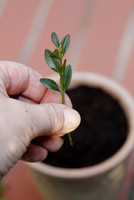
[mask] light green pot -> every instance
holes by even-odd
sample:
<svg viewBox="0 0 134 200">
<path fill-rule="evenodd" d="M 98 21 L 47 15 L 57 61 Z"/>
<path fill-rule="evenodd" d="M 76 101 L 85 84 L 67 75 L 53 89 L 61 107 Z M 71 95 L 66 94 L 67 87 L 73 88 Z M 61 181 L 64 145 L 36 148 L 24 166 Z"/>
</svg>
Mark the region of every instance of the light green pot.
<svg viewBox="0 0 134 200">
<path fill-rule="evenodd" d="M 37 185 L 41 191 L 43 196 L 45 200 L 107 200 L 114 200 L 118 197 L 124 178 L 126 169 L 126 165 L 131 153 L 134 146 L 134 104 L 133 99 L 129 93 L 121 86 L 115 82 L 101 75 L 85 72 L 78 72 L 73 75 L 72 83 L 70 87 L 71 88 L 77 87 L 79 85 L 87 85 L 94 87 L 98 87 L 102 89 L 113 97 L 118 100 L 120 104 L 126 115 L 127 121 L 128 119 L 129 131 L 128 136 L 124 144 L 117 153 L 105 161 L 101 163 L 91 167 L 82 168 L 78 169 L 66 169 L 55 167 L 53 167 L 43 163 L 39 163 L 29 164 L 28 165 L 36 181 Z"/>
</svg>

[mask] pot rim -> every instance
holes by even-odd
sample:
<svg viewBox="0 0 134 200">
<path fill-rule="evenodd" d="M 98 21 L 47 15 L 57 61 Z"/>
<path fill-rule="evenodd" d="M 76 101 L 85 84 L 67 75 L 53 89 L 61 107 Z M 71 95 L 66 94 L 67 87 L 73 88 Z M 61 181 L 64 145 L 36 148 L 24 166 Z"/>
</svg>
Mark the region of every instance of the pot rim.
<svg viewBox="0 0 134 200">
<path fill-rule="evenodd" d="M 129 128 L 129 132 L 127 138 L 125 142 L 119 150 L 112 156 L 108 159 L 100 163 L 93 166 L 75 169 L 69 169 L 56 167 L 45 164 L 40 162 L 36 163 L 27 163 L 28 166 L 44 174 L 55 177 L 60 178 L 71 179 L 69 178 L 76 179 L 85 178 L 95 176 L 110 170 L 127 158 L 131 152 L 134 146 L 134 103 L 133 98 L 129 92 L 123 87 L 118 83 L 111 79 L 103 75 L 98 74 L 94 73 L 79 71 L 81 72 L 73 72 L 72 83 L 70 87 L 71 88 L 72 88 L 82 84 L 85 85 L 89 85 L 93 87 L 98 87 L 103 89 L 109 94 L 118 100 L 123 109 L 125 114 L 128 121 Z M 53 77 L 57 80 L 57 75 Z"/>
</svg>

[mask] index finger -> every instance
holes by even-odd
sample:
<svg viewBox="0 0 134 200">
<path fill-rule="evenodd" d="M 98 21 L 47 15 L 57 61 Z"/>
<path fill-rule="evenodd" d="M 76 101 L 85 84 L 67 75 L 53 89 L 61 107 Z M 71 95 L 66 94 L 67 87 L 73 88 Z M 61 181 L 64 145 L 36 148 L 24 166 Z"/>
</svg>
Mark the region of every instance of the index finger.
<svg viewBox="0 0 134 200">
<path fill-rule="evenodd" d="M 4 61 L 0 61 L 0 77 L 4 84 L 5 88 L 4 88 L 6 91 L 8 95 L 18 95 L 20 94 L 36 102 L 40 102 L 40 101 L 43 97 L 45 94 L 47 90 L 48 89 L 44 87 L 40 84 L 39 80 L 42 76 L 30 68 L 25 66 L 25 65 L 19 63 Z"/>
<path fill-rule="evenodd" d="M 9 96 L 12 95 L 19 95 L 32 101 L 36 103 L 41 103 L 50 102 L 61 103 L 61 95 L 59 92 L 53 91 L 48 89 L 40 83 L 39 79 L 43 77 L 42 76 L 30 68 L 22 64 L 14 62 L 2 61 L 0 61 L 0 72 L 1 76 L 0 76 L 4 84 L 5 88 L 6 91 Z M 67 105 L 71 106 L 71 102 L 69 98 L 66 96 Z"/>
</svg>

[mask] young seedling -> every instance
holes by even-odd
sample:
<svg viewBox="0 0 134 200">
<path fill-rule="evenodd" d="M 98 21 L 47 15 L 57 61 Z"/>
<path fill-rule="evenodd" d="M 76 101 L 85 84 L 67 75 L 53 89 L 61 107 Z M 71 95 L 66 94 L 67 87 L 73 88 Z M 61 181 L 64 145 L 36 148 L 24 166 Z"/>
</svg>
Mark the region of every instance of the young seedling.
<svg viewBox="0 0 134 200">
<path fill-rule="evenodd" d="M 62 97 L 62 104 L 65 104 L 65 92 L 69 85 L 71 81 L 72 75 L 72 70 L 71 65 L 67 65 L 66 67 L 66 58 L 63 62 L 63 57 L 68 49 L 70 42 L 70 35 L 68 34 L 63 38 L 61 42 L 60 42 L 58 37 L 56 33 L 54 31 L 51 35 L 51 39 L 56 48 L 52 53 L 49 49 L 46 49 L 45 52 L 45 58 L 46 62 L 50 68 L 59 74 L 60 78 L 60 88 L 54 80 L 46 78 L 41 78 L 40 81 L 44 86 L 50 89 L 60 92 Z M 72 147 L 73 143 L 72 138 L 70 133 L 68 133 L 69 141 L 69 142 Z"/>
</svg>

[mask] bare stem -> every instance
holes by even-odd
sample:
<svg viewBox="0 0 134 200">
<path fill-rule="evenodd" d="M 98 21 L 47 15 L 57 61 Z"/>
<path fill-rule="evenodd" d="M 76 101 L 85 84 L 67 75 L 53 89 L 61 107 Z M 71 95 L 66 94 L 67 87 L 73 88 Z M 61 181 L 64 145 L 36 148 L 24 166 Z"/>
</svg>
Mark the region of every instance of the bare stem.
<svg viewBox="0 0 134 200">
<path fill-rule="evenodd" d="M 70 131 L 68 134 L 68 136 L 70 145 L 73 146 L 73 142 Z"/>
<path fill-rule="evenodd" d="M 60 77 L 61 91 L 62 100 L 62 104 L 66 105 L 65 104 L 65 93 L 63 85 L 63 72 L 61 69 Z M 70 133 L 68 133 L 69 142 L 72 147 L 73 145 L 73 143 L 72 138 Z M 60 67 L 62 70 L 62 57 L 60 57 Z"/>
<path fill-rule="evenodd" d="M 71 133 L 69 131 L 68 136 L 70 145 L 73 146 L 73 141 L 72 140 Z M 62 104 L 66 105 L 65 104 L 65 100 L 64 95 L 65 93 L 64 92 L 60 94 L 62 94 Z"/>
</svg>

